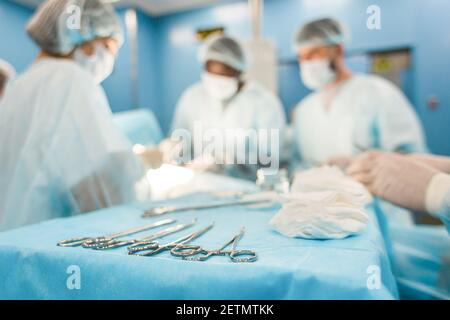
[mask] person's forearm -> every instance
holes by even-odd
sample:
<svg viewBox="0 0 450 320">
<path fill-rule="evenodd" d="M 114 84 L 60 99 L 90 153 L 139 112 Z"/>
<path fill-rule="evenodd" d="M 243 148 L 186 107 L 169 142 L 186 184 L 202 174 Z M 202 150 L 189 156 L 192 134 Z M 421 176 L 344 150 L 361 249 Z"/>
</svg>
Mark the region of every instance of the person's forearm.
<svg viewBox="0 0 450 320">
<path fill-rule="evenodd" d="M 422 154 L 412 154 L 409 156 L 440 171 L 445 173 L 450 174 L 450 157 L 438 156 Z"/>
</svg>

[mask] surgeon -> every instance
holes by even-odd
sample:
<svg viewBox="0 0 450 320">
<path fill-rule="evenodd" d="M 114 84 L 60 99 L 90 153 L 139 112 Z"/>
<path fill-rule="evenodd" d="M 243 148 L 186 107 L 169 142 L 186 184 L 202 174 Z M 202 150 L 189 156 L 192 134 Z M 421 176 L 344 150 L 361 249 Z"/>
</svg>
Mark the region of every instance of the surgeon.
<svg viewBox="0 0 450 320">
<path fill-rule="evenodd" d="M 393 260 L 395 272 L 401 296 L 410 299 L 450 299 L 450 157 L 414 154 L 410 155 L 372 151 L 354 158 L 346 172 L 365 185 L 374 195 L 415 212 L 426 212 L 442 220 L 447 228 L 447 234 L 440 227 L 420 225 L 412 227 L 394 226 L 390 231 L 394 245 Z"/>
<path fill-rule="evenodd" d="M 253 129 L 258 130 L 277 130 L 280 135 L 285 125 L 285 117 L 282 105 L 279 99 L 267 89 L 252 81 L 247 80 L 244 75 L 247 65 L 243 49 L 237 41 L 230 37 L 219 35 L 212 35 L 207 39 L 205 44 L 200 48 L 199 57 L 203 67 L 203 72 L 201 76 L 201 81 L 188 88 L 182 95 L 177 106 L 171 130 L 184 129 L 191 133 L 193 137 L 194 156 L 201 154 L 195 161 L 204 156 L 211 156 L 211 154 L 204 154 L 197 142 L 199 137 L 195 136 L 195 129 L 201 127 L 204 132 L 210 129 L 215 130 L 224 142 L 237 139 L 239 130 Z M 263 154 L 278 153 L 279 150 L 268 150 L 272 145 L 267 140 L 262 143 L 262 139 L 255 139 L 253 135 L 247 142 L 249 147 L 244 153 L 230 160 L 230 154 L 212 155 L 211 162 L 214 166 L 214 161 L 223 162 L 227 161 L 245 163 L 244 156 L 249 160 L 252 156 L 257 157 L 257 151 Z M 255 177 L 254 171 L 244 172 L 250 167 L 243 165 L 242 177 Z"/>
<path fill-rule="evenodd" d="M 405 153 L 425 151 L 425 142 L 423 132 L 417 116 L 407 99 L 398 88 L 389 82 L 377 76 L 356 74 L 349 69 L 345 62 L 344 49 L 348 36 L 340 23 L 332 18 L 325 18 L 308 23 L 299 29 L 295 39 L 295 46 L 300 65 L 301 78 L 306 87 L 313 91 L 299 103 L 295 110 L 294 123 L 295 156 L 306 166 L 329 162 L 343 167 L 347 165 L 350 157 L 365 150 L 374 149 Z"/>
<path fill-rule="evenodd" d="M 40 48 L 40 53 L 31 67 L 13 82 L 5 96 L 0 112 L 0 229 L 7 229 L 52 218 L 72 215 L 135 200 L 135 184 L 142 174 L 142 166 L 132 151 L 132 146 L 115 125 L 105 93 L 100 85 L 112 72 L 117 53 L 123 41 L 123 35 L 119 20 L 111 5 L 98 0 L 49 0 L 43 3 L 31 19 L 27 27 L 28 34 Z"/>
<path fill-rule="evenodd" d="M 0 59 L 0 102 L 4 95 L 8 84 L 14 78 L 16 74 L 16 72 L 13 66 L 7 62 L 3 60 Z"/>
</svg>

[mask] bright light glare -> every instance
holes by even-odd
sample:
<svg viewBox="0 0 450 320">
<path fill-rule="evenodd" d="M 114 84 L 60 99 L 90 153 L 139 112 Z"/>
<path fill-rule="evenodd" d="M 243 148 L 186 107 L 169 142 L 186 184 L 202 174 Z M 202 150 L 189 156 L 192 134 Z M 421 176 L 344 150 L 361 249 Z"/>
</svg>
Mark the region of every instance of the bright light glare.
<svg viewBox="0 0 450 320">
<path fill-rule="evenodd" d="M 180 28 L 176 28 L 170 32 L 170 40 L 172 44 L 177 45 L 187 45 L 192 44 L 196 42 L 195 33 L 192 28 L 188 27 L 178 27 Z"/>
<path fill-rule="evenodd" d="M 125 14 L 125 23 L 129 32 L 136 32 L 137 28 L 137 16 L 136 11 L 132 9 L 128 9 Z"/>
<path fill-rule="evenodd" d="M 167 194 L 173 189 L 179 186 L 183 185 L 188 184 L 193 181 L 195 175 L 193 170 L 172 165 L 168 164 L 163 164 L 160 168 L 156 169 L 152 169 L 148 170 L 146 176 L 151 189 L 152 198 L 163 198 Z"/>
<path fill-rule="evenodd" d="M 349 5 L 349 0 L 304 0 L 303 5 L 304 3 L 305 8 L 311 9 L 316 8 L 324 8 L 331 7 L 344 6 Z"/>
<path fill-rule="evenodd" d="M 234 3 L 236 4 L 231 4 L 217 7 L 213 9 L 212 13 L 215 19 L 221 22 L 226 23 L 241 21 L 246 19 L 250 19 L 250 15 L 249 8 L 247 3 Z"/>
</svg>

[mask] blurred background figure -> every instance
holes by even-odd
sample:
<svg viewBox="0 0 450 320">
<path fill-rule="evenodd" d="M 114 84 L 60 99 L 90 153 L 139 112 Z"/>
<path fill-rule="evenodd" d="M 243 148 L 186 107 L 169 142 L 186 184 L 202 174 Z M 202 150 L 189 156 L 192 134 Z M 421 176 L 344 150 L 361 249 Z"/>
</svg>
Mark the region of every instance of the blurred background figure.
<svg viewBox="0 0 450 320">
<path fill-rule="evenodd" d="M 448 37 L 443 30 L 450 30 L 450 21 L 434 18 L 450 10 L 450 2 L 441 1 L 431 4 L 421 0 L 399 0 L 378 6 L 360 1 L 260 0 L 204 0 L 201 5 L 196 1 L 175 0 L 171 1 L 147 0 L 131 5 L 126 1 L 115 1 L 119 18 L 127 33 L 127 41 L 116 59 L 114 72 L 102 85 L 105 89 L 113 112 L 131 112 L 142 109 L 151 113 L 148 119 L 148 134 L 135 134 L 135 126 L 128 123 L 121 126 L 134 132 L 127 134 L 141 144 L 158 143 L 161 137 L 169 135 L 178 100 L 187 87 L 198 81 L 204 66 L 197 58 L 198 47 L 203 46 L 209 35 L 218 32 L 239 40 L 248 56 L 245 77 L 264 84 L 274 95 L 278 95 L 283 104 L 285 115 L 291 115 L 297 104 L 311 93 L 299 77 L 300 70 L 297 50 L 292 50 L 292 42 L 299 25 L 325 17 L 334 16 L 351 30 L 352 41 L 345 42 L 344 65 L 356 75 L 371 74 L 381 77 L 396 85 L 412 104 L 423 125 L 428 149 L 435 154 L 450 155 L 450 148 L 447 144 L 450 95 L 446 84 L 450 82 L 450 73 Z M 10 62 L 22 73 L 36 54 L 36 48 L 23 31 L 23 26 L 32 14 L 38 0 L 10 0 L 0 2 L 0 34 L 5 41 L 0 44 L 0 56 Z M 380 115 L 379 126 L 375 120 L 371 125 L 373 139 L 389 146 L 382 137 L 384 130 L 378 135 L 377 129 L 389 127 Z M 371 145 L 373 141 L 364 134 L 354 144 L 352 155 Z M 271 43 L 272 53 L 258 45 L 248 45 L 261 40 Z M 401 106 L 398 113 L 391 119 L 409 119 L 408 111 L 403 115 Z M 343 149 L 337 142 L 330 152 L 333 157 Z M 397 140 L 405 141 L 411 138 L 394 137 L 392 149 L 398 149 Z M 264 75 L 260 78 L 253 77 L 256 73 L 252 73 L 255 69 Z M 327 161 L 328 153 L 318 157 L 320 161 Z M 396 28 L 400 18 L 403 23 L 403 28 Z M 134 122 L 133 117 L 126 117 L 125 122 Z M 373 24 L 377 18 L 375 9 L 379 9 L 378 22 Z M 264 61 L 266 64 L 254 64 L 255 60 Z M 383 93 L 379 99 L 386 100 Z M 337 126 L 332 123 L 330 131 Z M 354 82 L 350 78 L 347 84 Z M 365 127 L 364 120 L 360 126 Z"/>
<path fill-rule="evenodd" d="M 6 93 L 0 109 L 0 211 L 0 229 L 7 229 L 52 218 L 76 214 L 135 200 L 134 186 L 143 173 L 138 158 L 133 154 L 131 145 L 114 123 L 108 101 L 100 84 L 112 73 L 117 53 L 123 42 L 123 34 L 120 22 L 112 6 L 99 0 L 48 0 L 42 4 L 28 23 L 27 32 L 40 49 L 39 55 L 30 68 L 14 81 Z M 74 5 L 80 20 L 78 25 L 72 25 L 70 19 Z"/>
<path fill-rule="evenodd" d="M 194 153 L 199 151 L 203 155 L 200 145 L 195 143 L 200 137 L 195 136 L 195 126 L 201 126 L 203 133 L 207 130 L 217 130 L 224 141 L 232 141 L 238 136 L 239 131 L 251 129 L 260 130 L 269 130 L 274 129 L 282 131 L 285 125 L 285 117 L 281 102 L 272 92 L 253 81 L 248 81 L 244 76 L 247 65 L 244 49 L 235 39 L 226 36 L 212 35 L 200 49 L 199 58 L 203 66 L 203 71 L 200 82 L 189 87 L 182 95 L 177 106 L 172 126 L 172 131 L 179 129 L 187 129 L 192 135 Z M 240 157 L 250 157 L 260 152 L 267 154 L 271 152 L 280 152 L 280 150 L 269 150 L 271 145 L 249 136 L 247 153 L 242 155 L 233 155 L 237 158 L 227 159 L 233 163 L 245 163 L 245 159 L 236 159 Z M 250 169 L 250 165 L 243 165 L 236 174 L 242 177 L 249 177 L 254 180 L 256 176 L 255 170 Z M 211 156 L 211 164 L 217 163 L 217 160 L 225 162 L 229 155 L 216 155 Z M 202 156 L 209 157 L 209 153 Z M 262 148 L 266 150 L 257 151 Z"/>
<path fill-rule="evenodd" d="M 16 76 L 16 72 L 13 66 L 9 63 L 5 61 L 0 59 L 0 101 L 5 93 L 8 83 Z"/>
<path fill-rule="evenodd" d="M 297 158 L 306 165 L 330 162 L 345 167 L 349 157 L 365 150 L 374 149 L 401 152 L 423 152 L 426 148 L 422 128 L 417 116 L 404 94 L 394 85 L 382 78 L 371 75 L 354 74 L 347 66 L 344 60 L 345 44 L 349 36 L 341 23 L 331 17 L 310 22 L 301 27 L 295 38 L 295 46 L 300 65 L 300 75 L 305 86 L 314 91 L 301 101 L 295 110 L 294 123 L 294 146 Z"/>
</svg>

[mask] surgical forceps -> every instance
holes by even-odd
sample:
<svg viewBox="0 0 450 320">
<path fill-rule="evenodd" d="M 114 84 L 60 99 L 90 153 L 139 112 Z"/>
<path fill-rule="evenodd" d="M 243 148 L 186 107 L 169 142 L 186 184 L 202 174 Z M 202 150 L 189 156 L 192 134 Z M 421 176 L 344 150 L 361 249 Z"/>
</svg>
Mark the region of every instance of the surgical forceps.
<svg viewBox="0 0 450 320">
<path fill-rule="evenodd" d="M 143 243 L 147 243 L 159 238 L 166 236 L 171 234 L 188 228 L 194 225 L 198 221 L 195 218 L 191 223 L 183 224 L 179 224 L 159 231 L 152 235 L 140 238 L 127 240 L 121 240 L 113 239 L 105 243 L 101 243 L 97 246 L 91 246 L 92 249 L 99 250 L 104 250 L 113 249 L 121 247 L 128 245 Z"/>
<path fill-rule="evenodd" d="M 128 255 L 146 256 L 150 256 L 154 255 L 163 251 L 170 250 L 178 245 L 187 243 L 199 237 L 208 231 L 213 228 L 214 224 L 214 223 L 200 230 L 178 239 L 167 244 L 161 245 L 156 241 L 141 242 L 132 245 L 128 247 Z"/>
<path fill-rule="evenodd" d="M 65 247 L 74 247 L 78 246 L 83 245 L 83 247 L 97 246 L 101 244 L 106 244 L 110 241 L 114 239 L 126 236 L 144 231 L 150 229 L 169 224 L 173 223 L 177 220 L 171 219 L 164 219 L 153 223 L 138 227 L 133 228 L 117 233 L 104 236 L 94 237 L 85 237 L 73 238 L 61 241 L 57 243 L 58 246 Z"/>
<path fill-rule="evenodd" d="M 258 257 L 256 252 L 252 250 L 237 250 L 237 245 L 240 240 L 243 236 L 245 232 L 245 227 L 243 227 L 237 235 L 236 235 L 229 241 L 217 250 L 206 250 L 199 246 L 186 244 L 180 244 L 170 250 L 173 256 L 181 257 L 185 260 L 194 261 L 204 261 L 208 260 L 211 256 L 223 256 L 228 255 L 231 261 L 239 263 L 248 262 L 252 262 L 256 261 Z M 231 250 L 225 250 L 225 249 L 232 244 Z"/>
<path fill-rule="evenodd" d="M 272 200 L 266 199 L 262 199 L 258 200 L 241 200 L 233 202 L 227 202 L 214 204 L 200 205 L 180 207 L 172 206 L 165 206 L 153 208 L 149 209 L 144 212 L 143 217 L 150 217 L 165 214 L 185 211 L 196 210 L 202 210 L 220 208 L 225 207 L 245 205 L 261 204 L 262 203 L 272 202 Z"/>
</svg>

